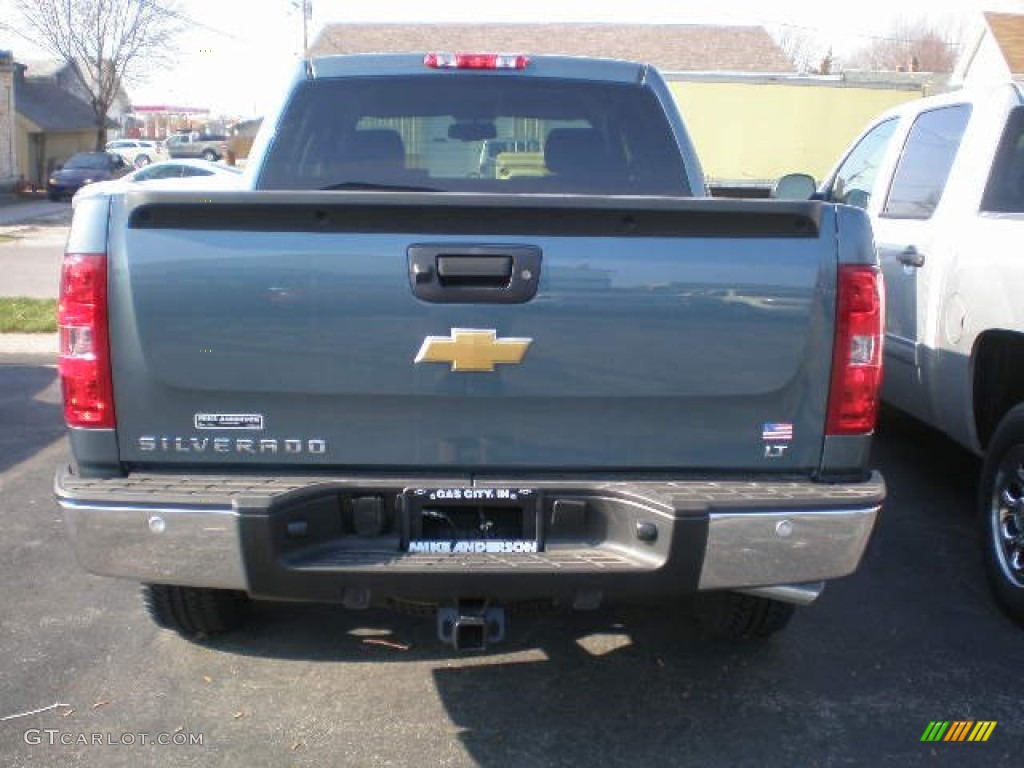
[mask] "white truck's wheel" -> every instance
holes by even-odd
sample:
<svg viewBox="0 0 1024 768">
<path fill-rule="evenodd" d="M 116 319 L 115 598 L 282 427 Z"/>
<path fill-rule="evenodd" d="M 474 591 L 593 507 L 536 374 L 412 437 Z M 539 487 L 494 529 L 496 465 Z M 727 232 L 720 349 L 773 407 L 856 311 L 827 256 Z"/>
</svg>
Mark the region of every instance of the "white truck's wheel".
<svg viewBox="0 0 1024 768">
<path fill-rule="evenodd" d="M 985 560 L 988 573 L 996 598 L 1007 613 L 1018 622 L 1024 624 L 1024 403 L 1010 410 L 1000 423 L 989 446 L 983 466 L 979 492 L 979 511 L 982 527 Z"/>
</svg>

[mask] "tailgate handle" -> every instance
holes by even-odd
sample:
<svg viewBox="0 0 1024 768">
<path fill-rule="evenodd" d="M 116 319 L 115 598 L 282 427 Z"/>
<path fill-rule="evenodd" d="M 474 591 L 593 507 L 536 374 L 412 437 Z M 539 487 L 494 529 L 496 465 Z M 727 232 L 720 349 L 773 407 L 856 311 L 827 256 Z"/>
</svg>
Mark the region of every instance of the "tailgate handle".
<svg viewBox="0 0 1024 768">
<path fill-rule="evenodd" d="M 511 256 L 467 256 L 443 255 L 437 257 L 437 271 L 441 285 L 482 285 L 498 287 L 508 285 L 512 276 L 513 260 Z"/>
<path fill-rule="evenodd" d="M 417 298 L 432 303 L 523 303 L 533 299 L 538 289 L 542 256 L 538 246 L 524 245 L 415 244 L 408 248 L 408 263 L 410 287 Z"/>
</svg>

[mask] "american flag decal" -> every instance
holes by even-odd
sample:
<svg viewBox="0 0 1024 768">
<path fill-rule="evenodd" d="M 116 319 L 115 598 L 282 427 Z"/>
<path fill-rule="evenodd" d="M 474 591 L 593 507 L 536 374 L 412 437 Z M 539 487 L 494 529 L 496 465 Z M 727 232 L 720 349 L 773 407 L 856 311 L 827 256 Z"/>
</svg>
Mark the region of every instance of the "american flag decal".
<svg viewBox="0 0 1024 768">
<path fill-rule="evenodd" d="M 791 441 L 793 438 L 793 427 L 792 423 L 764 423 L 762 433 L 762 439 L 766 441 Z"/>
</svg>

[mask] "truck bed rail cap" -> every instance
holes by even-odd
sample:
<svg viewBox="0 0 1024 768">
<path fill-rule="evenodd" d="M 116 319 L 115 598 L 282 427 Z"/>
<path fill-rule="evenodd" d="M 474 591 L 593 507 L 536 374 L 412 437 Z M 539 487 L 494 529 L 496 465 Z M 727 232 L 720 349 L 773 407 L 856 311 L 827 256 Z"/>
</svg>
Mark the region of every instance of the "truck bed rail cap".
<svg viewBox="0 0 1024 768">
<path fill-rule="evenodd" d="M 529 56 L 530 66 L 523 70 L 489 72 L 448 70 L 441 72 L 423 65 L 425 52 L 416 54 L 360 54 L 317 57 L 310 60 L 310 74 L 313 79 L 370 76 L 505 76 L 574 79 L 629 83 L 639 83 L 646 66 L 640 63 L 611 59 L 587 58 L 560 56 L 533 55 L 528 51 L 520 51 Z"/>
</svg>

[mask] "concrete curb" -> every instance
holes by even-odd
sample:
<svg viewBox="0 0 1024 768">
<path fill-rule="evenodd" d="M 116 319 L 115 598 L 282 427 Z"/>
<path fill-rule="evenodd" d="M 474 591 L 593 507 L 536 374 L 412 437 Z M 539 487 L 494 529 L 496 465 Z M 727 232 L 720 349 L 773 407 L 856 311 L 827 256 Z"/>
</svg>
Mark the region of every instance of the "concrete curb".
<svg viewBox="0 0 1024 768">
<path fill-rule="evenodd" d="M 52 216 L 48 218 L 40 218 L 28 220 L 10 225 L 0 225 L 0 236 L 15 239 L 20 239 L 32 234 L 47 226 L 62 227 L 67 227 L 69 222 L 61 220 L 60 217 Z"/>
<path fill-rule="evenodd" d="M 64 223 L 69 223 L 73 212 L 70 204 L 60 204 L 43 201 L 30 201 L 13 202 L 7 201 L 0 201 L 0 226 L 11 228 L 33 224 L 51 223 L 58 220 Z"/>
<path fill-rule="evenodd" d="M 70 222 L 71 214 L 71 206 L 62 206 L 56 209 L 45 210 L 13 195 L 0 195 L 0 233 L 11 236 L 17 236 L 40 225 L 53 223 L 66 224 Z M 57 334 L 0 333 L 0 363 L 23 358 L 42 359 L 55 364 L 57 356 Z M 14 210 L 18 215 L 9 217 L 5 214 Z"/>
<path fill-rule="evenodd" d="M 27 356 L 49 358 L 56 363 L 57 351 L 57 334 L 0 333 L 0 363 L 4 357 L 23 357 Z"/>
</svg>

